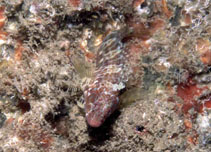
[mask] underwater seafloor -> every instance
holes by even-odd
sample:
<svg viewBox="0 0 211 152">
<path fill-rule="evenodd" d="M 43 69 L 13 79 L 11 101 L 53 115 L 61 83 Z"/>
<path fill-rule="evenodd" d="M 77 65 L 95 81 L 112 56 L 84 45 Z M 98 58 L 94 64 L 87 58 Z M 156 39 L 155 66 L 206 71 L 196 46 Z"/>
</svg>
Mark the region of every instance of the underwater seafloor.
<svg viewBox="0 0 211 152">
<path fill-rule="evenodd" d="M 206 0 L 0 0 L 0 152 L 177 152 L 206 152 L 211 151 L 211 0 Z M 85 119 L 83 91 L 95 77 L 96 53 L 108 33 L 126 27 L 132 31 L 123 42 L 129 58 L 125 61 L 130 68 L 127 82 L 119 93 L 120 101 L 120 107 L 98 128 L 93 128 L 88 126 Z"/>
</svg>

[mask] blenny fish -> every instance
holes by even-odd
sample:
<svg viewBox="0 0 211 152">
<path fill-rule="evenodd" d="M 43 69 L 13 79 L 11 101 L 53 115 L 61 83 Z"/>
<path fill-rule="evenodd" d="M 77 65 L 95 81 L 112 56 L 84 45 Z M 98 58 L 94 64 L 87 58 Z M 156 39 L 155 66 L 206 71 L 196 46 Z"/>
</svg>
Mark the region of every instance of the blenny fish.
<svg viewBox="0 0 211 152">
<path fill-rule="evenodd" d="M 102 125 L 106 119 L 108 117 L 118 108 L 119 102 L 119 97 L 118 97 L 120 90 L 124 88 L 128 78 L 130 71 L 127 64 L 128 59 L 128 54 L 125 50 L 124 42 L 123 44 L 122 40 L 129 32 L 128 28 L 125 28 L 111 32 L 105 37 L 98 50 L 96 56 L 96 68 L 94 74 L 94 78 L 88 86 L 84 91 L 85 105 L 85 110 L 87 123 L 92 127 L 98 127 Z"/>
</svg>

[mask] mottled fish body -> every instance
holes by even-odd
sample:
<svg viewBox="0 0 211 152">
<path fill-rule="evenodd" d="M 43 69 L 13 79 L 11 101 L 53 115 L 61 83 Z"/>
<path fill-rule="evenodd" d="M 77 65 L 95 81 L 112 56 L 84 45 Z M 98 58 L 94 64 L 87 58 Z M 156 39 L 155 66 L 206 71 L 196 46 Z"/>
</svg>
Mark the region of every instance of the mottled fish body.
<svg viewBox="0 0 211 152">
<path fill-rule="evenodd" d="M 118 108 L 119 102 L 119 91 L 125 87 L 125 82 L 127 81 L 129 72 L 127 66 L 127 53 L 125 50 L 124 43 L 123 45 L 122 40 L 127 32 L 124 30 L 119 30 L 112 32 L 107 36 L 106 36 L 102 43 L 97 52 L 96 59 L 96 67 L 94 80 L 92 81 L 84 92 L 85 102 L 85 107 L 86 119 L 89 125 L 93 127 L 99 127 L 105 120 L 108 117 Z"/>
</svg>

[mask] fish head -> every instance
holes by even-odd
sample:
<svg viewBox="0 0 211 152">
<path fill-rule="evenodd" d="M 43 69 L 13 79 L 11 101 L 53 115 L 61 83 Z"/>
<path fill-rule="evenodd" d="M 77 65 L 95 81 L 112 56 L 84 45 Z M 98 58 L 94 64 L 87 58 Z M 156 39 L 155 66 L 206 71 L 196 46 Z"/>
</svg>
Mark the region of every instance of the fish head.
<svg viewBox="0 0 211 152">
<path fill-rule="evenodd" d="M 99 92 L 99 90 L 95 89 L 91 89 L 90 92 L 89 90 L 85 96 L 85 107 L 86 119 L 89 126 L 94 127 L 98 127 L 102 125 L 106 119 L 107 118 L 117 109 L 119 104 L 119 100 L 118 96 L 116 92 L 109 92 L 103 91 L 105 92 Z"/>
</svg>

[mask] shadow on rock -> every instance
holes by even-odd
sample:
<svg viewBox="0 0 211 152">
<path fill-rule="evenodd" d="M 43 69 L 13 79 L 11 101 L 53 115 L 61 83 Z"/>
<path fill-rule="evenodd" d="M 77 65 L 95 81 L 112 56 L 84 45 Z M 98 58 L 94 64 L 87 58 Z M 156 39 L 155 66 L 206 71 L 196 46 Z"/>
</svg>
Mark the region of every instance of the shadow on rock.
<svg viewBox="0 0 211 152">
<path fill-rule="evenodd" d="M 106 140 L 107 140 L 111 137 L 113 136 L 112 131 L 112 126 L 116 120 L 119 116 L 120 115 L 120 111 L 116 110 L 118 111 L 116 111 L 109 117 L 107 119 L 103 124 L 103 125 L 97 128 L 89 127 L 91 126 L 87 125 L 88 127 L 88 133 L 91 139 L 89 142 L 91 143 L 89 144 L 92 144 L 97 145 L 102 143 Z"/>
</svg>

